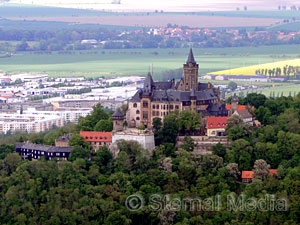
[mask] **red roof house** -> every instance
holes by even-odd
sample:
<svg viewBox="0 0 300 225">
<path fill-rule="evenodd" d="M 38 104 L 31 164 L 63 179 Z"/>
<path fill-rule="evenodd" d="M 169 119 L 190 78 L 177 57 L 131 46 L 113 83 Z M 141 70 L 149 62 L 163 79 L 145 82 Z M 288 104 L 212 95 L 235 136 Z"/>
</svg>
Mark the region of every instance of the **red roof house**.
<svg viewBox="0 0 300 225">
<path fill-rule="evenodd" d="M 84 139 L 85 141 L 89 142 L 95 151 L 99 149 L 100 146 L 110 146 L 112 142 L 111 132 L 104 132 L 86 131 L 81 131 L 80 134 Z"/>
<path fill-rule="evenodd" d="M 242 171 L 242 176 L 241 176 L 243 184 L 244 183 L 250 183 L 252 181 L 253 177 L 254 171 Z M 270 175 L 276 174 L 277 173 L 277 169 L 270 169 L 269 172 Z"/>
<path fill-rule="evenodd" d="M 207 120 L 207 127 L 206 125 L 207 131 L 207 136 L 224 136 L 225 130 L 227 126 L 227 119 L 231 117 L 226 116 L 228 117 L 208 117 Z"/>
</svg>

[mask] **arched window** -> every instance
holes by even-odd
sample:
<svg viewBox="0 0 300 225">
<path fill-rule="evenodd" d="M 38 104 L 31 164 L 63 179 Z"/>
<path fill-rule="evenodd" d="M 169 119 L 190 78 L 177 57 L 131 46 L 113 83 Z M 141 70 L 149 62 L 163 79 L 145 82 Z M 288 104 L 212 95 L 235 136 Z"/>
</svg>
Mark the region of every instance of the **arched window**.
<svg viewBox="0 0 300 225">
<path fill-rule="evenodd" d="M 138 110 L 136 110 L 136 114 L 140 114 L 140 111 Z"/>
<path fill-rule="evenodd" d="M 136 120 L 140 120 L 140 118 L 138 117 L 136 117 Z"/>
<path fill-rule="evenodd" d="M 135 109 L 137 107 L 137 103 L 134 103 L 133 106 Z"/>
</svg>

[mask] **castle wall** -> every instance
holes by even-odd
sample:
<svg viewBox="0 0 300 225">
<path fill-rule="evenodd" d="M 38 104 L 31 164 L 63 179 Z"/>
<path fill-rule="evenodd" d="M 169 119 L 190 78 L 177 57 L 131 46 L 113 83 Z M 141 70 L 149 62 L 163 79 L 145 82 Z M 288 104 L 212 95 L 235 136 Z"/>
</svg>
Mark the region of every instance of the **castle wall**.
<svg viewBox="0 0 300 225">
<path fill-rule="evenodd" d="M 193 153 L 197 155 L 201 155 L 212 154 L 212 147 L 217 144 L 220 143 L 227 147 L 229 146 L 229 141 L 227 137 L 217 137 L 199 136 L 191 136 L 191 137 L 196 145 L 197 144 L 195 148 Z M 184 136 L 179 136 L 177 139 L 176 147 L 180 147 L 183 143 Z"/>
<path fill-rule="evenodd" d="M 151 131 L 151 133 L 147 133 L 143 131 L 136 130 L 127 130 L 120 132 L 116 132 L 112 134 L 112 144 L 115 145 L 118 143 L 116 142 L 120 140 L 131 141 L 137 141 L 143 148 L 148 150 L 151 154 L 154 149 L 155 149 L 154 135 Z"/>
</svg>

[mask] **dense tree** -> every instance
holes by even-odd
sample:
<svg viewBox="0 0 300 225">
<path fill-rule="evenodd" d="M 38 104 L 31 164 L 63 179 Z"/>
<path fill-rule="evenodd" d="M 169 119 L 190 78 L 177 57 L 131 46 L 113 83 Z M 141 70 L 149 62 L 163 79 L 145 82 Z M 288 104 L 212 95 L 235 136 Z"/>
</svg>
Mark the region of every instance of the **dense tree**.
<svg viewBox="0 0 300 225">
<path fill-rule="evenodd" d="M 176 139 L 178 135 L 178 128 L 179 130 L 177 123 L 177 116 L 179 116 L 175 113 L 170 113 L 172 114 L 167 115 L 164 119 L 162 131 L 163 138 L 163 142 L 166 143 L 176 143 Z"/>
<path fill-rule="evenodd" d="M 256 160 L 254 164 L 254 170 L 253 168 L 254 174 L 253 172 L 253 177 L 257 179 L 261 179 L 261 180 L 267 177 L 269 173 L 270 165 L 267 164 L 265 160 L 261 159 L 257 160 Z"/>
<path fill-rule="evenodd" d="M 89 155 L 89 150 L 83 148 L 79 146 L 74 146 L 72 149 L 68 159 L 71 161 L 75 161 L 77 158 L 86 159 L 88 158 L 90 154 Z"/>
<path fill-rule="evenodd" d="M 76 133 L 72 135 L 69 141 L 69 145 L 72 146 L 80 146 L 84 148 L 89 149 L 90 147 L 89 143 L 84 140 L 84 137 L 77 133 Z"/>
<path fill-rule="evenodd" d="M 193 152 L 195 148 L 198 145 L 194 143 L 193 139 L 189 136 L 185 136 L 183 140 L 183 144 L 180 147 L 184 149 L 186 151 Z"/>
<path fill-rule="evenodd" d="M 101 120 L 107 120 L 111 117 L 110 116 L 103 108 L 99 103 L 98 105 L 94 106 L 91 114 L 83 118 L 80 118 L 78 125 L 79 129 L 82 130 L 88 131 L 92 131 L 94 130 L 97 123 Z"/>
<path fill-rule="evenodd" d="M 267 121 L 268 125 L 258 128 L 251 128 L 251 132 L 243 136 L 239 134 L 240 128 L 244 128 L 244 124 L 239 124 L 237 119 L 232 122 L 230 129 L 233 136 L 238 136 L 236 140 L 230 141 L 227 149 L 221 144 L 214 146 L 212 155 L 198 155 L 191 151 L 190 140 L 186 140 L 187 147 L 176 146 L 174 142 L 179 131 L 180 113 L 170 114 L 167 118 L 167 122 L 159 125 L 154 131 L 173 135 L 172 138 L 162 136 L 163 143 L 156 147 L 155 151 L 151 154 L 136 142 L 120 141 L 118 145 L 119 154 L 114 150 L 114 158 L 111 151 L 104 147 L 100 147 L 98 151 L 90 153 L 89 149 L 82 148 L 82 139 L 74 141 L 75 145 L 70 156 L 71 162 L 39 159 L 35 161 L 22 160 L 18 154 L 12 153 L 13 148 L 12 144 L 18 141 L 34 140 L 44 144 L 49 136 L 51 143 L 55 138 L 72 131 L 75 135 L 79 130 L 70 125 L 63 129 L 54 129 L 46 133 L 34 134 L 17 134 L 13 136 L 3 137 L 3 145 L 0 145 L 0 221 L 5 224 L 179 224 L 297 224 L 300 219 L 299 209 L 300 181 L 300 136 L 297 125 L 299 117 L 298 98 L 278 98 L 264 107 L 271 111 L 275 110 L 275 106 L 279 106 L 273 120 Z M 288 211 L 262 211 L 258 210 L 244 211 L 237 210 L 227 211 L 227 198 L 229 194 L 238 197 L 241 192 L 248 198 L 264 199 L 266 193 L 281 197 L 288 200 Z M 177 199 L 205 199 L 210 197 L 214 198 L 218 193 L 221 198 L 221 208 L 215 211 L 195 210 L 188 210 L 170 211 L 164 206 L 168 206 Z M 144 198 L 144 207 L 137 211 L 128 210 L 125 203 L 128 196 L 138 193 Z M 149 207 L 151 194 L 162 195 L 164 203 L 159 211 L 151 211 Z M 250 184 L 242 184 L 240 175 L 242 170 L 253 170 L 255 179 Z M 270 168 L 277 169 L 277 175 L 268 175 Z"/>
<path fill-rule="evenodd" d="M 97 131 L 111 132 L 113 129 L 113 122 L 110 118 L 109 120 L 99 120 L 95 126 L 94 130 Z"/>
<path fill-rule="evenodd" d="M 212 147 L 212 150 L 213 154 L 218 156 L 224 158 L 224 157 L 226 154 L 226 147 L 220 143 L 217 144 Z"/>
<path fill-rule="evenodd" d="M 231 80 L 228 84 L 228 88 L 232 91 L 235 91 L 237 88 L 237 83 L 236 83 L 232 81 Z"/>
</svg>

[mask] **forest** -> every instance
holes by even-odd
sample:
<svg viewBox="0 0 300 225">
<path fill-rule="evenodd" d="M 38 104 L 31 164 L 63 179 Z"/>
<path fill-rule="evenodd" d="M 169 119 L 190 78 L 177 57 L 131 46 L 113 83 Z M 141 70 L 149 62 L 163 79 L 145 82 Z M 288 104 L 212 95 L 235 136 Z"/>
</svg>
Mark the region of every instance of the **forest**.
<svg viewBox="0 0 300 225">
<path fill-rule="evenodd" d="M 156 120 L 154 125 L 156 148 L 152 155 L 135 142 L 121 141 L 118 145 L 120 152 L 115 159 L 105 146 L 95 153 L 89 152 L 90 146 L 76 135 L 71 142 L 73 148 L 69 161 L 57 162 L 53 160 L 23 161 L 14 151 L 14 142 L 30 140 L 35 143 L 53 144 L 56 138 L 66 133 L 76 133 L 88 127 L 95 129 L 99 120 L 110 120 L 110 114 L 104 111 L 101 106 L 97 106 L 89 117 L 81 119 L 78 126 L 69 123 L 65 128 L 55 129 L 43 134 L 20 134 L 0 138 L 0 224 L 160 224 L 245 224 L 249 225 L 260 224 L 299 224 L 300 218 L 300 95 L 294 97 L 266 98 L 264 95 L 253 93 L 240 100 L 239 104 L 244 104 L 255 107 L 252 112 L 261 123 L 262 127 L 250 127 L 238 117 L 231 117 L 226 130 L 230 143 L 228 148 L 220 144 L 213 147 L 211 155 L 199 156 L 193 154 L 194 144 L 187 135 L 183 145 L 175 147 L 177 133 L 196 130 L 201 126 L 201 119 L 194 112 L 169 114 L 164 121 Z M 164 207 L 159 210 L 151 210 L 149 198 L 153 194 L 167 195 L 167 206 L 171 203 L 170 199 L 198 198 L 202 199 L 213 198 L 219 194 L 222 203 L 220 210 L 172 210 L 168 207 Z M 288 200 L 288 210 L 229 210 L 226 198 L 230 194 L 236 196 L 243 194 L 248 198 L 261 198 L 267 194 Z M 139 194 L 145 198 L 144 206 L 135 212 L 126 208 L 126 198 L 133 194 Z M 248 184 L 241 182 L 241 174 L 242 170 L 254 170 L 254 180 Z M 277 169 L 277 174 L 269 175 L 268 169 Z M 122 110 L 127 111 L 125 106 Z"/>
</svg>

